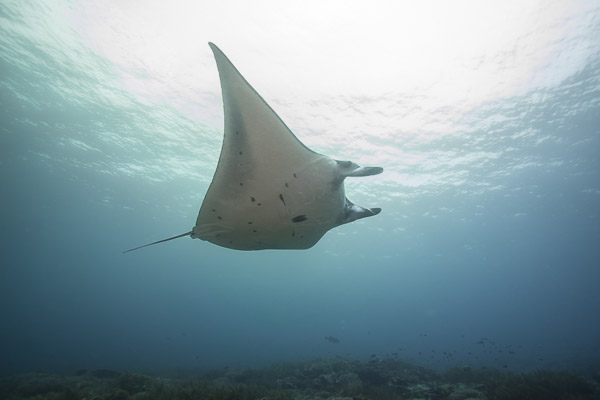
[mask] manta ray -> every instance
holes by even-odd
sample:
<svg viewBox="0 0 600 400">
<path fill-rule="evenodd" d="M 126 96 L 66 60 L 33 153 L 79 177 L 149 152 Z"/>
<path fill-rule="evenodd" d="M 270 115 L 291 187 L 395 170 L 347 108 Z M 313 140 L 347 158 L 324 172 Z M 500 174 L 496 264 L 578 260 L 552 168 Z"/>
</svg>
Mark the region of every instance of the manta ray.
<svg viewBox="0 0 600 400">
<path fill-rule="evenodd" d="M 283 249 L 307 249 L 312 247 L 332 228 L 380 213 L 381 208 L 364 208 L 353 203 L 345 196 L 344 181 L 345 177 L 361 177 L 379 174 L 384 170 L 379 167 L 361 167 L 352 161 L 339 161 L 313 151 L 304 145 L 293 133 L 215 44 L 209 43 L 215 58 L 221 82 L 224 112 L 224 138 L 216 171 L 202 204 L 195 225 L 191 231 L 172 237 L 136 247 L 125 252 L 187 236 L 204 240 L 222 247 L 239 250 Z"/>
</svg>

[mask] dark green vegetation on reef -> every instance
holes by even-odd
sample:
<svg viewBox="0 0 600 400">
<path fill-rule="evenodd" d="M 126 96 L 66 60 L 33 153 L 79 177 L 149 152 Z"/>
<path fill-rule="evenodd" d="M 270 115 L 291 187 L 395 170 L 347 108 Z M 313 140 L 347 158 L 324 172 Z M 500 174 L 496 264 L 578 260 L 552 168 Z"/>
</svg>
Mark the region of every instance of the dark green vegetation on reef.
<svg viewBox="0 0 600 400">
<path fill-rule="evenodd" d="M 338 358 L 316 360 L 300 363 L 282 363 L 259 369 L 234 370 L 226 368 L 202 373 L 195 378 L 179 379 L 156 377 L 129 372 L 121 373 L 109 370 L 82 370 L 72 375 L 61 375 L 36 373 L 0 378 L 0 398 L 8 400 L 167 400 L 188 400 L 197 399 L 220 400 L 244 400 L 249 399 L 276 400 L 391 400 L 395 399 L 466 400 L 523 400 L 569 400 L 600 399 L 600 382 L 568 372 L 537 371 L 521 374 L 491 370 L 473 370 L 467 367 L 453 368 L 441 373 L 393 359 L 374 360 L 366 362 Z"/>
</svg>

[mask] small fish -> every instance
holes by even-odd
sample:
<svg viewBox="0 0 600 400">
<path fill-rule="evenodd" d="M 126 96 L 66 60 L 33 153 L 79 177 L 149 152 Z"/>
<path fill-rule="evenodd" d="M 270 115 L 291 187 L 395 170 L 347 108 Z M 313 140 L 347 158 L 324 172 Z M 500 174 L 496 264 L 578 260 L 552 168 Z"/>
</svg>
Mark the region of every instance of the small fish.
<svg viewBox="0 0 600 400">
<path fill-rule="evenodd" d="M 328 342 L 334 343 L 336 344 L 340 342 L 341 341 L 337 338 L 332 336 L 325 336 L 325 340 L 330 341 Z"/>
</svg>

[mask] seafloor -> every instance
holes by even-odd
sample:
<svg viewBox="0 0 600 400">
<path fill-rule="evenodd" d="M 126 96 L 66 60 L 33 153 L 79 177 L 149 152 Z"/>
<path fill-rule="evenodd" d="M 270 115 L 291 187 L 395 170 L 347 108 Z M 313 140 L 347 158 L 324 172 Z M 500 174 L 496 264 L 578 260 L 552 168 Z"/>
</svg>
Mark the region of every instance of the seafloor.
<svg viewBox="0 0 600 400">
<path fill-rule="evenodd" d="M 201 373 L 192 378 L 169 378 L 108 370 L 80 370 L 70 375 L 35 373 L 0 378 L 0 399 L 105 400 L 196 399 L 228 400 L 243 399 L 280 400 L 306 400 L 399 399 L 502 400 L 506 399 L 555 400 L 600 399 L 600 371 L 592 376 L 586 377 L 570 372 L 554 372 L 542 370 L 519 374 L 485 369 L 473 369 L 466 367 L 453 368 L 441 373 L 393 359 L 379 359 L 366 362 L 336 358 L 297 363 L 282 363 L 258 369 L 245 369 L 241 370 L 226 368 Z"/>
</svg>

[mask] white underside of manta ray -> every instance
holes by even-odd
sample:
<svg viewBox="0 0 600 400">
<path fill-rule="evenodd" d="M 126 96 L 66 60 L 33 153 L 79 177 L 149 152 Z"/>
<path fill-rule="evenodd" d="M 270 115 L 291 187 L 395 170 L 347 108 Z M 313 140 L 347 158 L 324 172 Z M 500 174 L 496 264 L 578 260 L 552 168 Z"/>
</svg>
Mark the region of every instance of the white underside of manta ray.
<svg viewBox="0 0 600 400">
<path fill-rule="evenodd" d="M 273 110 L 245 79 L 217 46 L 209 43 L 215 57 L 220 77 L 224 107 L 224 139 L 217 168 L 192 231 L 131 249 L 126 252 L 181 237 L 188 236 L 201 239 L 223 247 L 240 250 L 285 249 L 308 249 L 315 245 L 327 231 L 337 226 L 380 213 L 381 208 L 365 208 L 354 204 L 345 197 L 344 182 L 345 177 L 359 177 L 379 174 L 384 170 L 379 167 L 361 167 L 351 161 L 338 161 L 310 150 L 297 138 Z"/>
</svg>

